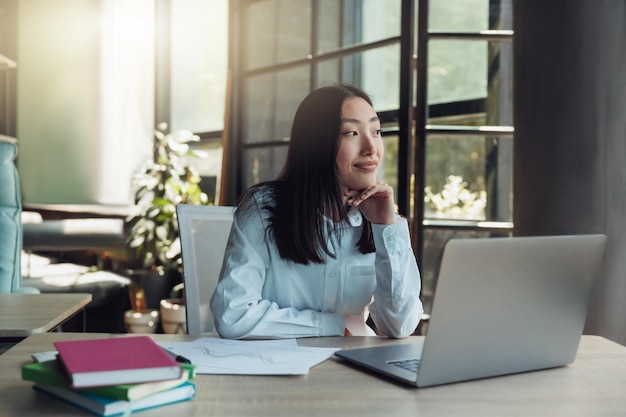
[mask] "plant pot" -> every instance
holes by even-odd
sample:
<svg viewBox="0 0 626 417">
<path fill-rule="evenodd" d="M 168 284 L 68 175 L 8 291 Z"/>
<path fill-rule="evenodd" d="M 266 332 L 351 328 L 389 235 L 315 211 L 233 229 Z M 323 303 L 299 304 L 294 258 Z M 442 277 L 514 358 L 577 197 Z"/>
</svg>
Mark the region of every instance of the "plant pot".
<svg viewBox="0 0 626 417">
<path fill-rule="evenodd" d="M 129 310 L 124 313 L 124 322 L 128 333 L 152 334 L 156 332 L 159 321 L 159 311 L 155 309 L 151 309 L 141 312 L 142 311 Z"/>
<path fill-rule="evenodd" d="M 161 300 L 160 304 L 161 320 L 161 325 L 164 333 L 171 334 L 186 334 L 186 310 L 184 302 L 182 298 L 170 298 Z"/>
<path fill-rule="evenodd" d="M 170 290 L 175 283 L 181 279 L 176 270 L 170 272 L 135 269 L 127 271 L 127 275 L 131 281 L 129 288 L 130 306 L 131 310 L 140 311 L 151 310 L 160 308 L 160 300 L 168 297 Z"/>
</svg>

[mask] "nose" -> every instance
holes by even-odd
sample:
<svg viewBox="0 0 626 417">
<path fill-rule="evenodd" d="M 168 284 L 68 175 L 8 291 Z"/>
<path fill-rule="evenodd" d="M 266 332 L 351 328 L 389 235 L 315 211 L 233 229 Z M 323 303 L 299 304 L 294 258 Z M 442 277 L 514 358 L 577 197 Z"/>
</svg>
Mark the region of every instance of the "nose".
<svg viewBox="0 0 626 417">
<path fill-rule="evenodd" d="M 372 133 L 371 133 L 366 134 L 361 136 L 362 140 L 361 145 L 361 154 L 365 156 L 374 154 L 376 149 L 375 143 L 375 139 Z"/>
</svg>

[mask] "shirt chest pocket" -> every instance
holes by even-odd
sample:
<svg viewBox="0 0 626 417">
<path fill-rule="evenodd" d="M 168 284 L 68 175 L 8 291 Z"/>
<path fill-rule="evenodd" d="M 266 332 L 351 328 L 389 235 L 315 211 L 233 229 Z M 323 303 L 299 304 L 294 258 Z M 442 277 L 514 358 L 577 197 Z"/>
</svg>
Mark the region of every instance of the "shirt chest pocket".
<svg viewBox="0 0 626 417">
<path fill-rule="evenodd" d="M 360 314 L 363 310 L 365 306 L 370 304 L 376 283 L 375 269 L 373 265 L 357 265 L 347 267 L 342 294 L 343 298 L 345 313 L 352 314 Z"/>
</svg>

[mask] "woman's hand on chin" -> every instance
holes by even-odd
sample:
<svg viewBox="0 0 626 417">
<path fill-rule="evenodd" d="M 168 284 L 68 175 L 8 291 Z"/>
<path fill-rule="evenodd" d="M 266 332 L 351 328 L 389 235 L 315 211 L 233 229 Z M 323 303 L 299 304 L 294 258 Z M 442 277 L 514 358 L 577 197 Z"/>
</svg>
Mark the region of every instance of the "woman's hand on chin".
<svg viewBox="0 0 626 417">
<path fill-rule="evenodd" d="M 359 208 L 362 214 L 373 224 L 392 224 L 396 222 L 393 188 L 384 182 L 377 182 L 377 183 L 363 190 L 349 190 L 344 193 L 344 196 L 347 197 L 346 203 L 350 206 Z"/>
</svg>

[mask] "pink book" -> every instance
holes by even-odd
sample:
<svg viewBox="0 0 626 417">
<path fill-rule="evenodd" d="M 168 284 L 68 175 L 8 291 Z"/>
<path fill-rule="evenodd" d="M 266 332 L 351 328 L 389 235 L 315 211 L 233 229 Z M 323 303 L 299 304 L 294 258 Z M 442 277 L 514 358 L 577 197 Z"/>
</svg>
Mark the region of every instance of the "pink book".
<svg viewBox="0 0 626 417">
<path fill-rule="evenodd" d="M 98 339 L 58 341 L 53 343 L 58 352 L 58 359 L 67 376 L 71 387 L 78 388 L 140 383 L 181 378 L 183 371 L 179 364 L 162 348 L 148 336 L 135 336 L 131 337 L 118 337 Z"/>
</svg>

